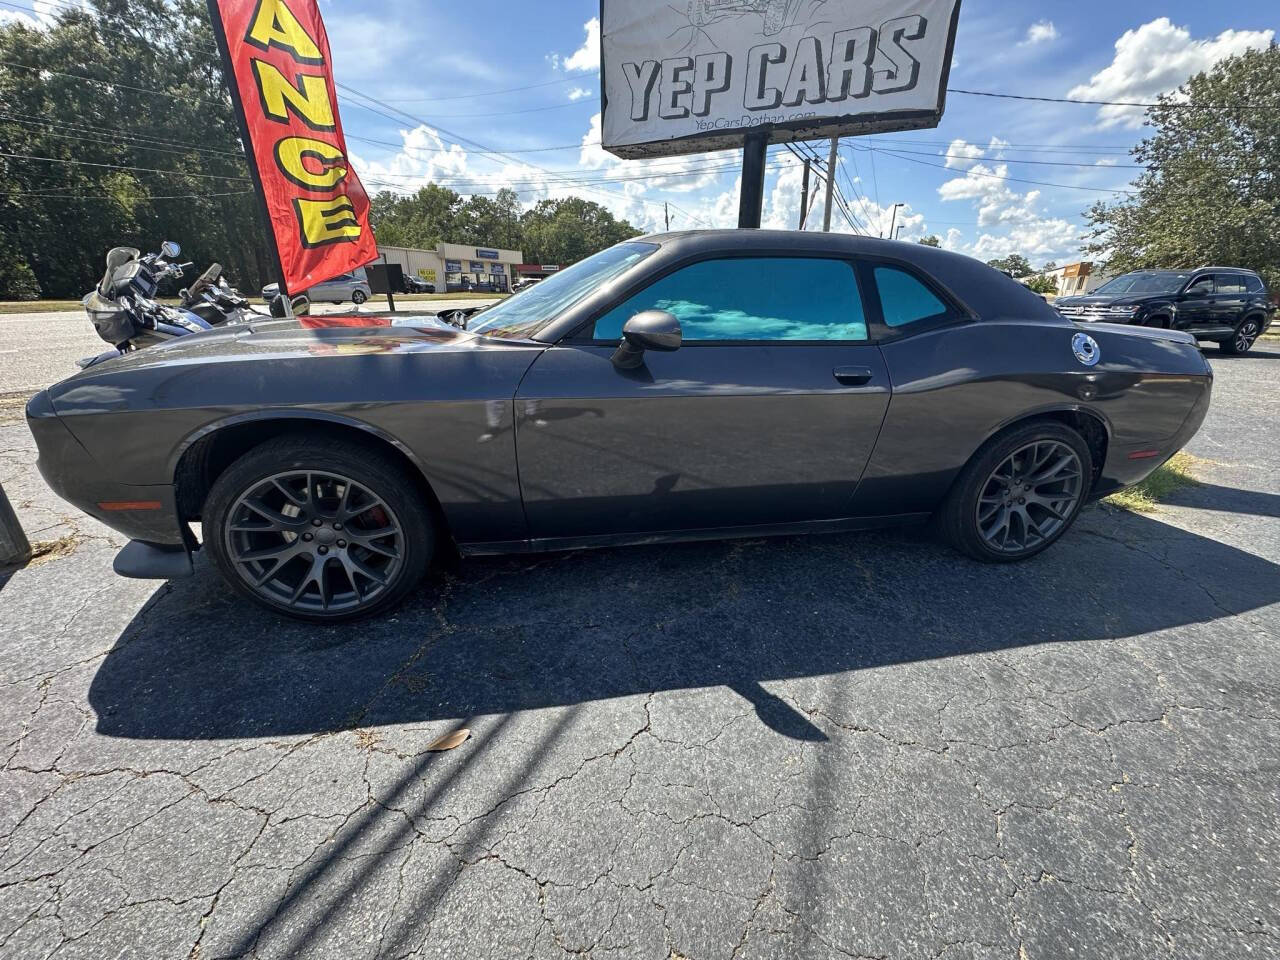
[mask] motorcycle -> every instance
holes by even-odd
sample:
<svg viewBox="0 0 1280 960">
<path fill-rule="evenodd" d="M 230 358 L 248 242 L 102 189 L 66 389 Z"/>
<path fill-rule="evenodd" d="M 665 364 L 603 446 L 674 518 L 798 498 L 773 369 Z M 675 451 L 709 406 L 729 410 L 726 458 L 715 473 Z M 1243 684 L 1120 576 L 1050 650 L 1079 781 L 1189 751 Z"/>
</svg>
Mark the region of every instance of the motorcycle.
<svg viewBox="0 0 1280 960">
<path fill-rule="evenodd" d="M 98 286 L 81 301 L 99 336 L 115 349 L 77 363 L 82 369 L 138 349 L 245 320 L 252 314 L 248 302 L 221 277 L 221 265 L 214 264 L 188 289 L 182 292 L 182 307 L 166 307 L 154 299 L 161 284 L 170 278 L 181 278 L 195 264 L 174 262 L 182 250 L 177 243 L 165 241 L 157 253 L 144 255 L 135 247 L 116 247 L 107 253 L 105 273 Z"/>
<path fill-rule="evenodd" d="M 195 314 L 213 326 L 241 323 L 261 314 L 253 309 L 248 299 L 228 283 L 222 275 L 222 265 L 214 263 L 188 288 L 180 291 L 181 308 Z"/>
</svg>

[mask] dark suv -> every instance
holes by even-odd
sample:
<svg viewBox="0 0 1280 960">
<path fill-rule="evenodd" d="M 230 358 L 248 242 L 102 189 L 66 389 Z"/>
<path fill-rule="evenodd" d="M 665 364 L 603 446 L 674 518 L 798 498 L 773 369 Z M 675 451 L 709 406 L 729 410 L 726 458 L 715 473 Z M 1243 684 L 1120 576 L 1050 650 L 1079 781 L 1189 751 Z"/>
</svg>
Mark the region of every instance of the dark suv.
<svg viewBox="0 0 1280 960">
<path fill-rule="evenodd" d="M 1206 267 L 1187 271 L 1138 271 L 1115 278 L 1087 296 L 1061 298 L 1054 304 L 1062 314 L 1074 320 L 1118 323 L 1177 329 L 1191 333 L 1200 340 L 1217 342 L 1225 354 L 1245 354 L 1270 326 L 1275 309 L 1264 283 L 1257 273 L 1236 268 Z"/>
</svg>

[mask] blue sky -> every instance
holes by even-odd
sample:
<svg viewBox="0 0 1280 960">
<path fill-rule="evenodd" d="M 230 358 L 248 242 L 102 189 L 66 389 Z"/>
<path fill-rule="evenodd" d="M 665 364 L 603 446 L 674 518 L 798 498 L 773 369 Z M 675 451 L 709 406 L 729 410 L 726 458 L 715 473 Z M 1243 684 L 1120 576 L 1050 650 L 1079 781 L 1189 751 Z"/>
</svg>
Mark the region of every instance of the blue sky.
<svg viewBox="0 0 1280 960">
<path fill-rule="evenodd" d="M 598 42 L 591 29 L 597 0 L 545 0 L 540 4 L 504 3 L 480 7 L 432 0 L 322 0 L 339 82 L 395 105 L 391 118 L 363 108 L 348 94 L 340 105 L 354 163 L 370 189 L 410 190 L 434 179 L 467 194 L 516 185 L 524 202 L 575 194 L 599 201 L 643 229 L 661 228 L 664 202 L 671 203 L 672 227 L 737 225 L 737 154 L 622 162 L 591 145 L 599 139 Z M 1077 259 L 1084 209 L 1135 175 L 1127 151 L 1143 134 L 1140 114 L 1085 106 L 993 100 L 953 95 L 939 129 L 846 140 L 839 179 L 861 230 L 887 231 L 892 204 L 905 203 L 903 239 L 938 233 L 948 247 L 988 259 L 1018 251 L 1037 263 Z M 1146 101 L 1224 56 L 1271 41 L 1280 23 L 1275 1 L 1121 3 L 1086 0 L 1069 5 L 964 0 L 950 86 L 1027 95 Z M 799 208 L 800 165 L 778 146 L 766 184 L 765 226 L 795 227 Z M 589 188 L 554 182 L 569 176 L 593 178 Z M 507 152 L 507 157 L 487 156 L 477 145 Z M 1001 177 L 1043 181 L 1054 186 L 1023 183 Z M 852 229 L 837 215 L 839 229 Z"/>
</svg>

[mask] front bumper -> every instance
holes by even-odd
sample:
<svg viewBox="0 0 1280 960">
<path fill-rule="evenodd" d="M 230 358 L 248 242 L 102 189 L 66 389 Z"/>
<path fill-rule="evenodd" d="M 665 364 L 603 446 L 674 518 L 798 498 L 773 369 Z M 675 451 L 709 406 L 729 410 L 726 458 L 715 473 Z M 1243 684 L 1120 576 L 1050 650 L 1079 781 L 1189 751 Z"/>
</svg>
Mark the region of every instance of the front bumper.
<svg viewBox="0 0 1280 960">
<path fill-rule="evenodd" d="M 189 549 L 194 546 L 194 537 L 179 517 L 173 485 L 139 485 L 123 484 L 111 479 L 107 470 L 92 457 L 57 414 L 47 391 L 41 391 L 27 404 L 26 417 L 38 449 L 37 467 L 48 486 L 60 497 L 107 526 L 134 540 L 163 547 Z"/>
</svg>

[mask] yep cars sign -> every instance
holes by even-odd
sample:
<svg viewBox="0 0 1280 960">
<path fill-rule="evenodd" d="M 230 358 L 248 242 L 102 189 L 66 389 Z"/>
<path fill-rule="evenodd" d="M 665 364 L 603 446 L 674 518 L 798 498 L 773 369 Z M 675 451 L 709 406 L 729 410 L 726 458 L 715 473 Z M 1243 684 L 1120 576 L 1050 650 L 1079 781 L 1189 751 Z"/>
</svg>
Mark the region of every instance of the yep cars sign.
<svg viewBox="0 0 1280 960">
<path fill-rule="evenodd" d="M 934 127 L 942 117 L 960 0 L 693 0 L 668 4 L 658 0 L 602 0 L 603 148 L 624 158 L 685 154 L 740 146 L 749 132 L 768 129 L 771 142 Z"/>
</svg>

